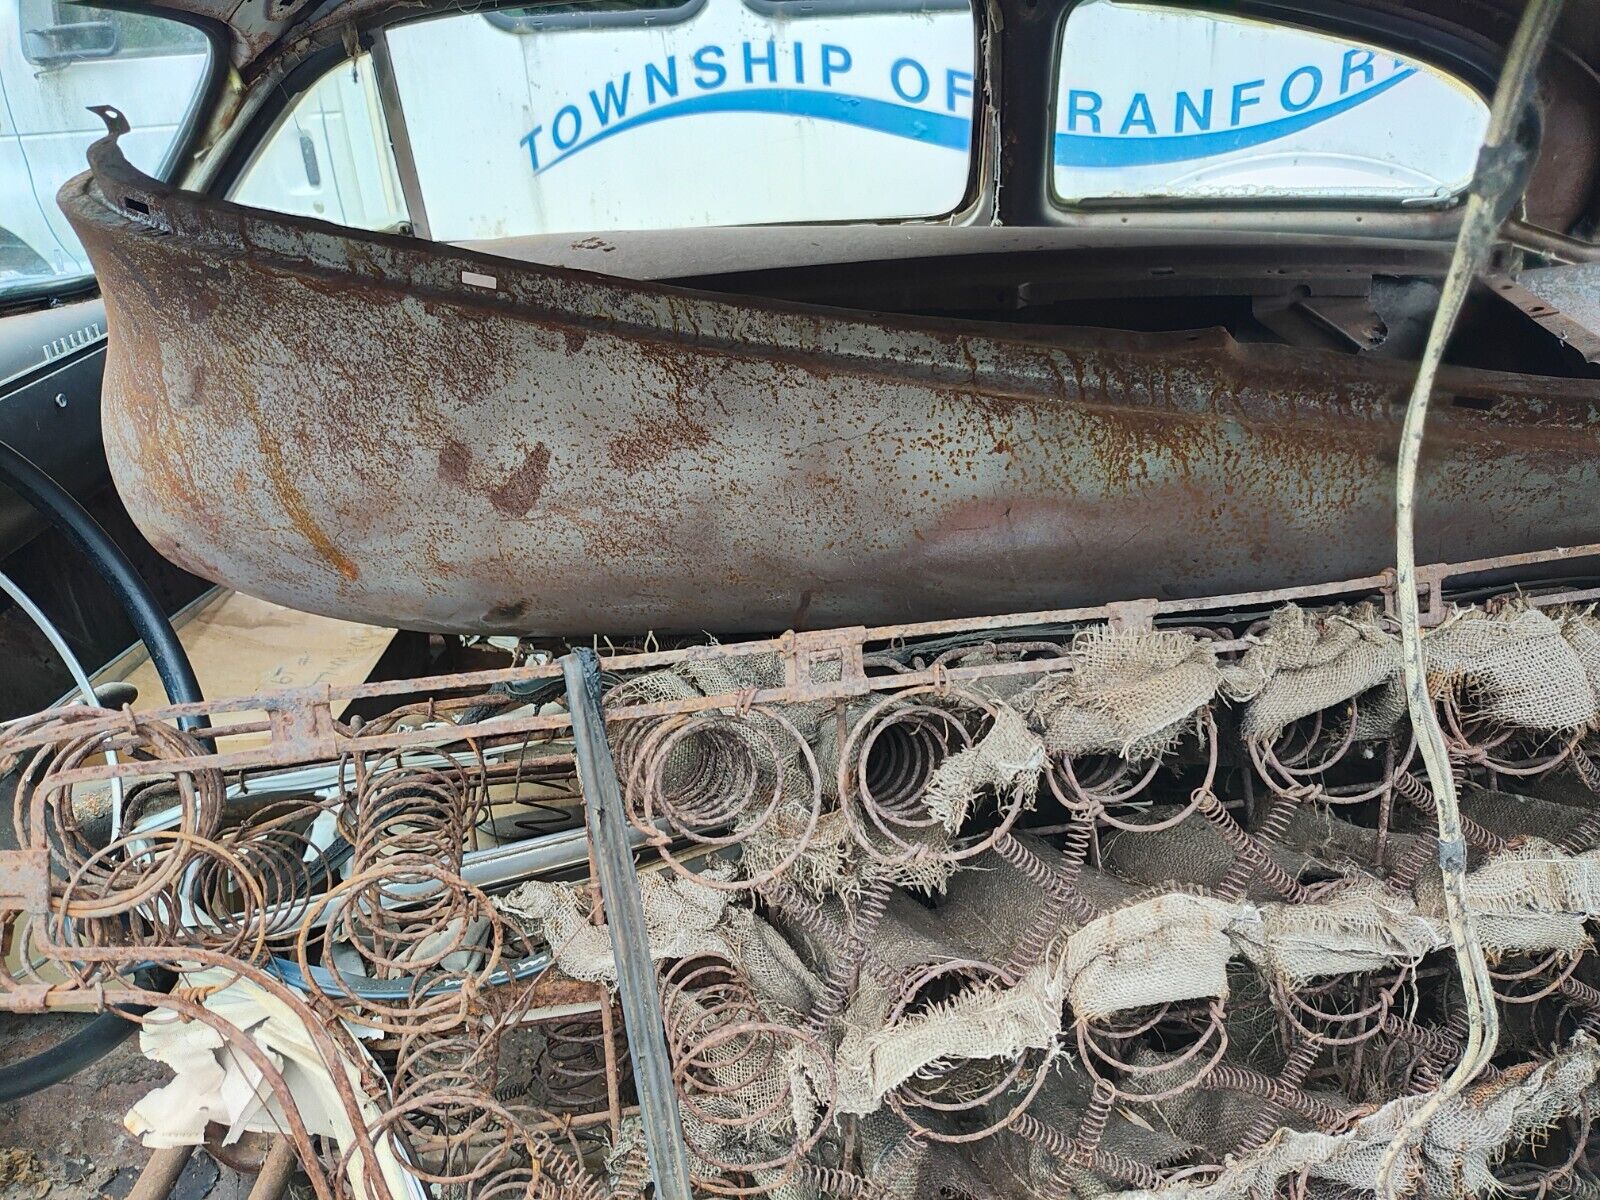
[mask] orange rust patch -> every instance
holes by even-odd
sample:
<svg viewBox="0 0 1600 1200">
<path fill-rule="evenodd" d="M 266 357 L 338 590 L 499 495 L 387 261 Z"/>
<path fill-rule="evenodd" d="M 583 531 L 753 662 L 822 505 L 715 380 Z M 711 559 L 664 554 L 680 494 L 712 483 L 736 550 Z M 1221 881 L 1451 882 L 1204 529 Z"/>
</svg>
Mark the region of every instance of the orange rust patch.
<svg viewBox="0 0 1600 1200">
<path fill-rule="evenodd" d="M 631 432 L 612 438 L 608 444 L 608 455 L 613 466 L 619 469 L 636 470 L 648 468 L 676 452 L 700 449 L 711 442 L 710 432 L 703 424 L 687 418 L 651 417 L 642 415 L 636 419 L 635 427 Z"/>
<path fill-rule="evenodd" d="M 289 520 L 317 552 L 344 577 L 352 582 L 360 578 L 360 571 L 355 562 L 346 555 L 315 519 L 283 455 L 283 444 L 280 431 L 267 428 L 263 420 L 259 399 L 253 386 L 241 385 L 238 391 L 257 433 L 256 441 L 261 453 L 261 464 L 272 489 Z"/>
<path fill-rule="evenodd" d="M 541 496 L 548 473 L 550 450 L 541 441 L 526 456 L 523 461 L 498 488 L 489 493 L 488 498 L 496 510 L 507 516 L 516 517 L 525 516 L 534 506 Z"/>
</svg>

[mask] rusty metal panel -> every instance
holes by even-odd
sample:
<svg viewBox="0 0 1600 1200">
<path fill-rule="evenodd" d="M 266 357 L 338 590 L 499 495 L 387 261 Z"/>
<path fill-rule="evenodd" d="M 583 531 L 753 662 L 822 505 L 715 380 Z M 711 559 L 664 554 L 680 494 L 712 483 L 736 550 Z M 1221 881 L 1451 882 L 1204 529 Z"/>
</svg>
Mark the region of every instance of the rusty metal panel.
<svg viewBox="0 0 1600 1200">
<path fill-rule="evenodd" d="M 520 263 L 241 208 L 164 187 L 130 169 L 110 138 L 60 197 L 104 284 L 111 333 L 104 416 L 109 461 L 124 502 L 152 543 L 188 570 L 277 602 L 346 618 L 427 630 L 526 632 L 746 631 L 989 614 L 1136 598 L 1199 596 L 1376 572 L 1389 564 L 1393 465 L 1409 367 L 1277 346 L 1239 345 L 1221 331 L 1145 334 L 924 320 L 727 297 Z M 1419 505 L 1420 557 L 1448 561 L 1589 540 L 1600 469 L 1591 383 L 1456 369 L 1443 375 Z"/>
</svg>

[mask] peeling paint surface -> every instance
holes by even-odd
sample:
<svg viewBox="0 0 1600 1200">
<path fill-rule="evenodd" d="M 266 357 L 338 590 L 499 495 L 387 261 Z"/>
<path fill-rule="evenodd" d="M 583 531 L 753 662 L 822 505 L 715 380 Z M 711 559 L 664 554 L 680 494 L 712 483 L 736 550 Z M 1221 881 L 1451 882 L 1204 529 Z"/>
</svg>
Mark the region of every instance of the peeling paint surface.
<svg viewBox="0 0 1600 1200">
<path fill-rule="evenodd" d="M 108 457 L 123 500 L 151 542 L 188 570 L 280 603 L 359 621 L 431 630 L 521 632 L 747 631 L 977 615 L 1145 597 L 1199 596 L 1371 573 L 1390 564 L 1394 456 L 1410 372 L 1406 365 L 1233 340 L 1223 331 L 1145 334 L 888 317 L 695 292 L 528 264 L 239 208 L 163 187 L 131 170 L 108 138 L 61 196 L 105 287 L 111 334 L 104 404 Z M 1425 460 L 1418 557 L 1446 561 L 1594 540 L 1588 497 L 1600 480 L 1592 384 L 1458 369 L 1443 374 Z M 494 274 L 495 290 L 462 284 L 462 272 Z"/>
</svg>

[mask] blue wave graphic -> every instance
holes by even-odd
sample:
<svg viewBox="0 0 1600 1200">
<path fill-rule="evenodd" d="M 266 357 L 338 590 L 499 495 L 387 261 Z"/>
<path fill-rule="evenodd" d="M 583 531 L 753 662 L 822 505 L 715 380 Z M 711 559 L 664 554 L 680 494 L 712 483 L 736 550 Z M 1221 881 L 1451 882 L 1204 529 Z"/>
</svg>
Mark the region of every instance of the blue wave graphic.
<svg viewBox="0 0 1600 1200">
<path fill-rule="evenodd" d="M 536 169 L 536 176 L 610 137 L 650 124 L 693 116 L 726 113 L 771 114 L 812 118 L 862 128 L 957 151 L 971 147 L 971 119 L 847 93 L 791 88 L 763 88 L 706 93 L 665 104 L 614 120 L 592 136 L 565 150 Z M 1381 83 L 1323 106 L 1256 125 L 1201 133 L 1142 137 L 1057 133 L 1053 156 L 1056 166 L 1099 168 L 1150 165 L 1210 157 L 1271 142 L 1333 118 L 1378 96 L 1417 72 L 1409 67 Z"/>
<path fill-rule="evenodd" d="M 1325 105 L 1256 125 L 1201 133 L 1139 137 L 1058 133 L 1055 138 L 1054 161 L 1057 167 L 1103 168 L 1153 165 L 1214 156 L 1271 142 L 1336 117 L 1372 99 L 1416 73 L 1416 68 L 1406 68 L 1383 82 Z"/>
<path fill-rule="evenodd" d="M 868 129 L 953 150 L 967 150 L 971 142 L 971 119 L 846 93 L 788 88 L 762 88 L 703 94 L 656 107 L 612 122 L 594 135 L 560 153 L 535 171 L 538 175 L 595 144 L 626 131 L 660 121 L 716 113 L 757 113 L 807 117 Z"/>
</svg>

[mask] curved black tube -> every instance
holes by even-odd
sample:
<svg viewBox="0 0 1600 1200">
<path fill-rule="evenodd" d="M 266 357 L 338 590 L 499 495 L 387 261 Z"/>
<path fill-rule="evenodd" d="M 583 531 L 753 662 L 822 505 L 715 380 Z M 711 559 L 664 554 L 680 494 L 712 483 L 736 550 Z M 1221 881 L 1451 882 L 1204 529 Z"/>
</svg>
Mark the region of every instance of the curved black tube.
<svg viewBox="0 0 1600 1200">
<path fill-rule="evenodd" d="M 0 481 L 32 505 L 89 560 L 114 593 L 147 650 L 172 704 L 197 703 L 203 698 L 189 660 L 163 608 L 125 554 L 75 498 L 38 467 L 8 444 L 0 441 Z M 209 724 L 204 717 L 189 717 L 179 723 L 186 729 L 208 729 Z"/>
<path fill-rule="evenodd" d="M 137 1028 L 134 1022 L 118 1015 L 119 1011 L 135 1018 L 152 1010 L 148 1005 L 124 1005 L 102 1014 L 49 1050 L 0 1067 L 0 1103 L 14 1101 L 65 1080 L 104 1056 Z M 135 979 L 144 990 L 170 992 L 177 977 L 171 972 L 157 967 L 142 967 L 135 974 Z"/>
<path fill-rule="evenodd" d="M 87 558 L 118 599 L 153 662 L 171 703 L 197 703 L 203 699 L 193 668 L 164 609 L 122 550 L 70 493 L 13 447 L 0 441 L 0 481 L 33 506 Z M 17 1099 L 64 1080 L 110 1051 L 130 1034 L 136 1026 L 112 1010 L 99 1015 L 51 1049 L 18 1062 L 0 1065 L 0 1102 Z M 177 979 L 171 972 L 149 968 L 150 990 L 170 991 Z M 186 729 L 210 728 L 204 716 L 184 718 L 179 724 Z M 143 1006 L 127 1006 L 125 1011 L 135 1015 L 149 1010 Z"/>
</svg>

